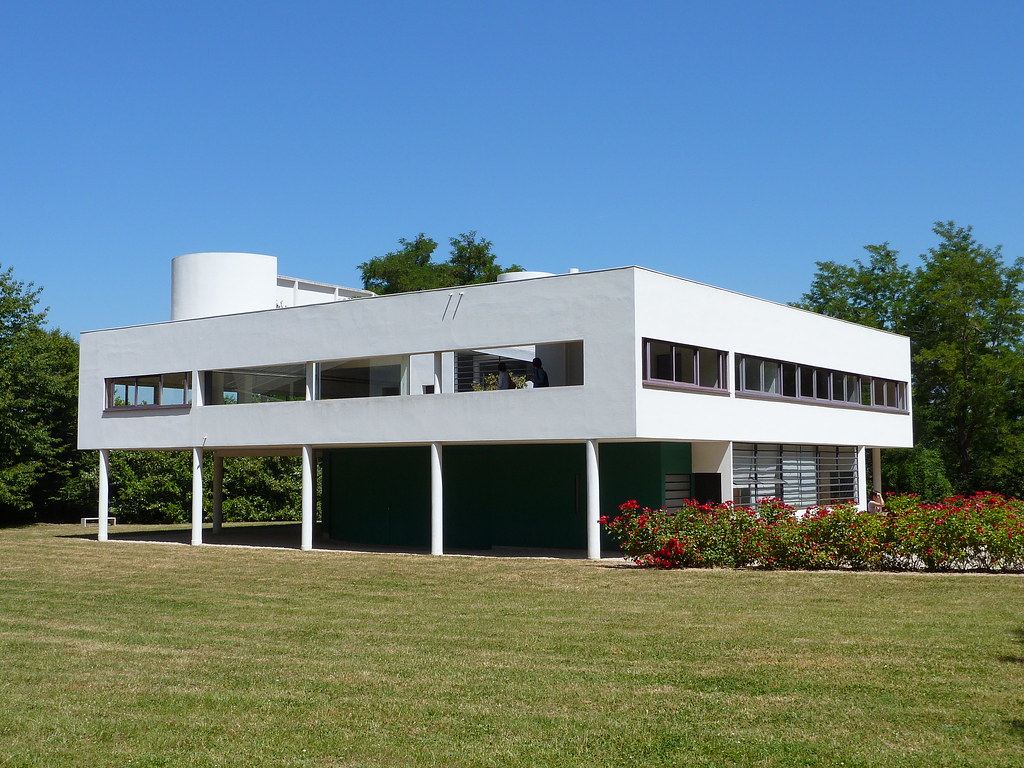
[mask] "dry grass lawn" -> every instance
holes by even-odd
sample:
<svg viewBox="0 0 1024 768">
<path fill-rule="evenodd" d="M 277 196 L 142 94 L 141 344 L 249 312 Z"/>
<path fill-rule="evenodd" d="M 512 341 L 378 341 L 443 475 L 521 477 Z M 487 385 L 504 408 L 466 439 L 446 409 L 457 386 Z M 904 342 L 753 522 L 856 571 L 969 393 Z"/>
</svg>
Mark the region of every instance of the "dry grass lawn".
<svg viewBox="0 0 1024 768">
<path fill-rule="evenodd" d="M 0 531 L 0 767 L 39 766 L 623 766 L 1022 766 L 1024 756 L 1024 576 L 956 575 L 718 571 L 647 571 L 604 562 L 419 556 L 108 542 L 83 539 L 81 526 L 37 526 Z"/>
</svg>

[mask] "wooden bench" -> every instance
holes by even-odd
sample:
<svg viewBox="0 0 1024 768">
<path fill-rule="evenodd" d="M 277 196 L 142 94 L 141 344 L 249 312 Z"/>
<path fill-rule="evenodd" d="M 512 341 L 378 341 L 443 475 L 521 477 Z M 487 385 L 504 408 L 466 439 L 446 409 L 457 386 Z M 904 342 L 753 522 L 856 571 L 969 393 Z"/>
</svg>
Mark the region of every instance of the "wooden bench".
<svg viewBox="0 0 1024 768">
<path fill-rule="evenodd" d="M 81 524 L 84 528 L 90 523 L 94 523 L 99 524 L 100 517 L 96 516 L 97 517 L 85 517 L 81 518 Z M 108 516 L 108 524 L 117 525 L 117 521 L 116 517 L 112 517 Z"/>
</svg>

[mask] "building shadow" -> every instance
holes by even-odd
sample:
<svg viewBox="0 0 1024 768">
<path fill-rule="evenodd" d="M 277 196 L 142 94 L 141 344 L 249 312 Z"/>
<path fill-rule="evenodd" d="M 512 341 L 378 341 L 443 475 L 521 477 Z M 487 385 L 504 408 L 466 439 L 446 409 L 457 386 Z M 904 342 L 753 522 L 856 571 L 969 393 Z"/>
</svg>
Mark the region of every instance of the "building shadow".
<svg viewBox="0 0 1024 768">
<path fill-rule="evenodd" d="M 1024 738 L 1024 719 L 1015 718 L 1006 721 L 1008 727 L 1011 733 Z M 1008 654 L 998 657 L 998 660 L 1005 663 L 1016 664 L 1024 664 L 1024 656 L 1017 654 Z M 1012 636 L 1018 645 L 1024 646 L 1024 628 L 1018 628 L 1010 632 Z"/>
<path fill-rule="evenodd" d="M 1005 663 L 1018 664 L 1024 664 L 1024 655 L 1014 654 L 1008 654 L 998 657 L 998 660 Z M 1024 646 L 1024 629 L 1017 629 L 1010 632 L 1019 645 Z"/>
<path fill-rule="evenodd" d="M 299 550 L 301 546 L 301 522 L 225 525 L 215 534 L 209 524 L 204 525 L 202 536 L 204 545 L 231 546 Z M 533 547 L 494 547 L 489 549 L 445 548 L 445 555 L 506 558 L 586 559 L 586 550 Z M 109 541 L 191 545 L 191 528 L 186 526 L 136 528 L 121 530 L 112 526 L 108 531 Z M 314 535 L 313 550 L 325 551 L 430 555 L 429 548 L 401 546 L 370 545 L 329 539 L 324 533 Z M 70 538 L 97 540 L 97 533 L 91 531 L 87 533 L 66 535 Z M 618 551 L 604 551 L 601 556 L 610 560 L 622 560 Z"/>
</svg>

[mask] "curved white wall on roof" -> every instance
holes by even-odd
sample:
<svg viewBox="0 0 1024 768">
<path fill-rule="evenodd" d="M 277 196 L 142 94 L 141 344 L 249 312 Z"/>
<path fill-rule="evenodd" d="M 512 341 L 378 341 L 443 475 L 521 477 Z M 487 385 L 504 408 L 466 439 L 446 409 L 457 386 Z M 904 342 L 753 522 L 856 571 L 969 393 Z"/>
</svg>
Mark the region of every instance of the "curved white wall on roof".
<svg viewBox="0 0 1024 768">
<path fill-rule="evenodd" d="M 225 252 L 207 252 L 182 255 L 172 259 L 171 320 L 179 320 L 268 309 L 276 307 L 277 277 L 277 258 L 269 255 Z"/>
<path fill-rule="evenodd" d="M 553 276 L 554 273 L 541 271 L 527 271 L 521 270 L 519 271 L 502 273 L 497 276 L 497 282 L 508 282 L 524 280 L 536 278 Z"/>
</svg>

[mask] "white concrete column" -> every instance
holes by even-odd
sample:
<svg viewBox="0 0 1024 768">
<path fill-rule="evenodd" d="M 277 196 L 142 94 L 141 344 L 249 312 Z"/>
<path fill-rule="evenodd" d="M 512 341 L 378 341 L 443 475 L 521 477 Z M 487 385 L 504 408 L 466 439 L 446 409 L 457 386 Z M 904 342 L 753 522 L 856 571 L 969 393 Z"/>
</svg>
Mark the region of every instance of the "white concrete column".
<svg viewBox="0 0 1024 768">
<path fill-rule="evenodd" d="M 203 471 L 202 464 L 204 451 L 200 448 L 192 448 L 192 524 L 191 545 L 202 545 L 203 503 Z"/>
<path fill-rule="evenodd" d="M 403 355 L 400 367 L 400 395 L 407 396 L 411 394 L 411 357 L 408 355 Z"/>
<path fill-rule="evenodd" d="M 858 508 L 866 511 L 869 498 L 867 491 L 866 455 L 866 448 L 858 445 L 857 452 L 858 499 L 857 497 Z"/>
<path fill-rule="evenodd" d="M 219 453 L 215 453 L 213 459 L 212 516 L 212 533 L 217 534 L 221 532 L 223 521 L 223 510 L 222 506 L 223 498 L 223 456 Z"/>
<path fill-rule="evenodd" d="M 305 399 L 308 401 L 316 399 L 317 394 L 316 389 L 316 368 L 315 363 L 307 362 L 305 368 Z"/>
<path fill-rule="evenodd" d="M 442 368 L 441 370 L 442 392 L 451 393 L 456 392 L 455 361 L 455 352 L 443 352 L 441 356 L 442 360 L 441 364 Z"/>
<path fill-rule="evenodd" d="M 309 550 L 313 549 L 313 520 L 314 516 L 313 505 L 313 465 L 312 456 L 313 450 L 310 445 L 302 445 L 302 479 L 301 502 L 302 507 L 301 536 L 301 550 Z"/>
<path fill-rule="evenodd" d="M 872 449 L 872 472 L 873 486 L 872 490 L 877 490 L 881 492 L 883 490 L 884 480 L 882 475 L 881 456 L 881 449 L 877 447 Z"/>
<path fill-rule="evenodd" d="M 108 541 L 109 491 L 109 449 L 101 449 L 99 453 L 99 469 L 98 490 L 99 494 L 98 507 L 98 541 Z"/>
<path fill-rule="evenodd" d="M 436 351 L 433 355 L 433 375 L 434 393 L 439 395 L 443 390 L 443 360 L 442 353 Z"/>
<path fill-rule="evenodd" d="M 600 537 L 600 525 L 598 521 L 600 514 L 600 488 L 598 450 L 597 440 L 587 440 L 586 445 L 586 464 L 587 486 L 586 522 L 588 558 L 595 560 L 601 559 Z"/>
<path fill-rule="evenodd" d="M 430 463 L 431 523 L 431 555 L 443 555 L 443 484 L 441 447 L 440 443 L 435 442 L 430 444 Z"/>
<path fill-rule="evenodd" d="M 721 486 L 722 490 L 722 498 L 723 502 L 728 502 L 733 500 L 734 492 L 734 472 L 733 443 L 729 442 L 727 446 L 721 467 L 722 482 Z"/>
<path fill-rule="evenodd" d="M 191 385 L 192 389 L 191 393 L 193 406 L 200 406 L 204 405 L 203 398 L 203 394 L 201 377 L 201 373 L 198 369 L 191 372 Z"/>
</svg>

